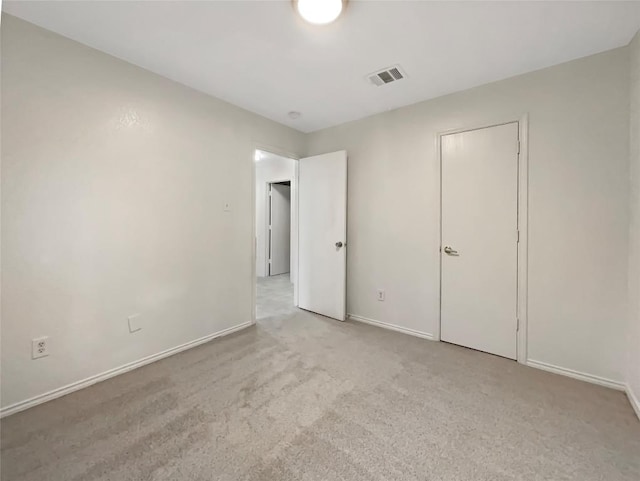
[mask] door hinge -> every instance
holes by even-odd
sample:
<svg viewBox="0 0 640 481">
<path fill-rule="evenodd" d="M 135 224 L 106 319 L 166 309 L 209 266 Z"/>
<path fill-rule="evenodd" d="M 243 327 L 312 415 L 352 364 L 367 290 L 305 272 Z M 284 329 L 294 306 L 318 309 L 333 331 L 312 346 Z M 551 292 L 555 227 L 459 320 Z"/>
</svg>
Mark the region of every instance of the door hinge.
<svg viewBox="0 0 640 481">
<path fill-rule="evenodd" d="M 520 243 L 520 232 L 521 231 L 517 230 L 517 243 Z"/>
<path fill-rule="evenodd" d="M 519 332 L 520 326 L 520 321 L 519 317 L 516 318 L 517 322 L 517 332 Z"/>
<path fill-rule="evenodd" d="M 520 154 L 521 150 L 521 143 L 522 142 L 518 141 L 517 148 L 517 154 Z"/>
</svg>

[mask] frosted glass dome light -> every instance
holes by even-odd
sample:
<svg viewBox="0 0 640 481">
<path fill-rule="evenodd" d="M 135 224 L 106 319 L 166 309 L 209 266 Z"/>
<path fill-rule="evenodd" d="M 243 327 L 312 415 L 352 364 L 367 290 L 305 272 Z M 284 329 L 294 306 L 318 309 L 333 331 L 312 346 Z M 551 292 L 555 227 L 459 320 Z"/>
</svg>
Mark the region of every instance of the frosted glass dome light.
<svg viewBox="0 0 640 481">
<path fill-rule="evenodd" d="M 297 11 L 304 20 L 312 24 L 319 25 L 325 25 L 337 20 L 343 9 L 343 0 L 295 0 L 295 7 Z"/>
</svg>

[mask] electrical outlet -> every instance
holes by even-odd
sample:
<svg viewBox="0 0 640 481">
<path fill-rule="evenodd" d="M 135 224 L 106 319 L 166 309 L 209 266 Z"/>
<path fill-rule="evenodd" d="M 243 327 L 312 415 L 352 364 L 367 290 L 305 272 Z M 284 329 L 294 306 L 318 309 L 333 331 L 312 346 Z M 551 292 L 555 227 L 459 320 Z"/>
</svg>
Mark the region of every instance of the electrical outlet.
<svg viewBox="0 0 640 481">
<path fill-rule="evenodd" d="M 49 354 L 49 347 L 48 336 L 32 339 L 32 359 L 36 359 L 48 356 Z"/>
<path fill-rule="evenodd" d="M 377 290 L 377 300 L 380 301 L 384 301 L 385 299 L 385 291 L 381 289 Z"/>
<path fill-rule="evenodd" d="M 141 330 L 142 329 L 141 320 L 141 314 L 135 314 L 128 317 L 128 325 L 130 333 L 134 333 Z"/>
</svg>

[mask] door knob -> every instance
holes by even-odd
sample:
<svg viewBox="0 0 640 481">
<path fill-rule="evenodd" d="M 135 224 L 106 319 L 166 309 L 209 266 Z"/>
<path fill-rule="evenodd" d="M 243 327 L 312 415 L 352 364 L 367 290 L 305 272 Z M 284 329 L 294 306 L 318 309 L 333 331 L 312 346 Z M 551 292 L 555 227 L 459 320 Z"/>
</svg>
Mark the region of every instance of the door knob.
<svg viewBox="0 0 640 481">
<path fill-rule="evenodd" d="M 343 243 L 340 241 L 335 243 L 336 248 L 338 248 L 338 249 L 343 247 Z"/>
<path fill-rule="evenodd" d="M 444 248 L 444 252 L 448 255 L 453 256 L 459 256 L 458 251 L 457 251 L 453 249 L 449 246 L 445 246 Z"/>
</svg>

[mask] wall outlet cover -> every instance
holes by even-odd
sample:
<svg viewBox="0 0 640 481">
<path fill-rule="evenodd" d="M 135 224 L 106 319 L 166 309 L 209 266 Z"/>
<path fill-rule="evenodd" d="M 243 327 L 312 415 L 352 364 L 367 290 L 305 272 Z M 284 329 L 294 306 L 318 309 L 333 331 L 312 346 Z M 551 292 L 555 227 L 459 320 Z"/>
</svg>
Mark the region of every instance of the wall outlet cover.
<svg viewBox="0 0 640 481">
<path fill-rule="evenodd" d="M 38 338 L 32 339 L 32 359 L 36 359 L 48 356 L 49 354 L 49 342 L 47 336 L 43 336 Z"/>
<path fill-rule="evenodd" d="M 128 322 L 129 332 L 132 333 L 140 331 L 142 329 L 141 320 L 141 314 L 135 314 L 128 317 Z"/>
</svg>

